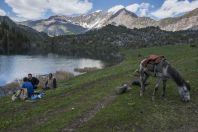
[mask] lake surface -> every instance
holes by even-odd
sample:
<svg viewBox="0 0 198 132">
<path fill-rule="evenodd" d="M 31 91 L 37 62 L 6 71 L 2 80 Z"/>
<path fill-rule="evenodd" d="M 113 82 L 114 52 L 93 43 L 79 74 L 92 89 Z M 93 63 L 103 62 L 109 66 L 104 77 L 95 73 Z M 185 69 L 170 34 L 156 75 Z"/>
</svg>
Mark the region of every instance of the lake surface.
<svg viewBox="0 0 198 132">
<path fill-rule="evenodd" d="M 62 70 L 63 71 L 67 71 L 72 73 L 76 75 L 80 74 L 74 71 L 75 68 L 94 67 L 101 68 L 104 66 L 102 62 L 103 61 L 90 59 L 80 58 L 76 58 L 61 56 L 50 54 L 51 55 L 43 56 L 32 56 L 20 55 L 16 55 L 10 56 L 0 55 L 0 86 L 4 85 L 13 81 L 17 79 L 20 79 L 28 75 L 26 74 L 31 73 L 34 75 L 40 75 L 47 74 L 51 72 L 54 73 L 54 72 Z"/>
</svg>

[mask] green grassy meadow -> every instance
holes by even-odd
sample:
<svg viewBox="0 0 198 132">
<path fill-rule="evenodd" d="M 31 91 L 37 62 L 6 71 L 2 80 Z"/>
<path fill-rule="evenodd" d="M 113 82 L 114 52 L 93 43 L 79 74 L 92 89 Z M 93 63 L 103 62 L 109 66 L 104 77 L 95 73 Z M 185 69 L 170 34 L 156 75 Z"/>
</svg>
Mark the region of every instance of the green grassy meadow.
<svg viewBox="0 0 198 132">
<path fill-rule="evenodd" d="M 143 131 L 147 132 L 172 131 L 198 131 L 198 48 L 192 48 L 188 45 L 177 45 L 175 46 L 168 46 L 137 49 L 123 49 L 124 61 L 112 67 L 107 67 L 103 69 L 78 76 L 66 82 L 58 82 L 58 88 L 55 90 L 51 90 L 47 91 L 45 96 L 41 100 L 32 103 L 20 101 L 12 102 L 10 97 L 2 97 L 0 100 L 0 131 L 31 131 L 35 132 L 40 131 L 46 132 L 63 131 L 102 132 L 109 132 L 113 131 L 117 132 L 130 132 Z M 167 60 L 178 70 L 185 79 L 190 81 L 192 89 L 191 92 L 191 101 L 188 103 L 181 103 L 179 95 L 176 86 L 170 79 L 167 85 L 167 96 L 164 100 L 161 96 L 162 89 L 159 89 L 155 101 L 151 100 L 153 90 L 155 82 L 155 78 L 151 78 L 148 80 L 150 84 L 143 97 L 139 96 L 139 86 L 132 86 L 132 89 L 127 93 L 120 95 L 115 95 L 115 88 L 124 83 L 129 83 L 136 78 L 133 75 L 138 66 L 141 59 L 137 57 L 139 53 L 146 57 L 148 54 L 157 54 L 166 56 Z"/>
</svg>

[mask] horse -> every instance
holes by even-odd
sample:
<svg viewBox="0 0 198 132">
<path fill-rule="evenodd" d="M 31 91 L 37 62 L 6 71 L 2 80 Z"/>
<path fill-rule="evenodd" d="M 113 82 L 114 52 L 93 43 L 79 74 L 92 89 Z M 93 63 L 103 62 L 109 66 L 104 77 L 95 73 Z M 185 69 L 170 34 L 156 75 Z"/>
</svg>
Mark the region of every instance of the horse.
<svg viewBox="0 0 198 132">
<path fill-rule="evenodd" d="M 175 68 L 171 66 L 171 64 L 167 61 L 165 57 L 161 56 L 153 55 L 155 58 L 154 60 L 146 58 L 141 61 L 139 66 L 140 80 L 140 87 L 141 85 L 140 92 L 140 96 L 143 96 L 143 94 L 145 90 L 145 84 L 150 75 L 155 75 L 153 76 L 157 78 L 157 80 L 152 96 L 152 100 L 156 99 L 155 98 L 156 91 L 157 91 L 159 87 L 161 82 L 163 83 L 163 90 L 162 97 L 165 97 L 166 93 L 166 83 L 168 79 L 172 79 L 176 84 L 181 98 L 181 101 L 186 102 L 190 101 L 190 86 L 189 82 L 185 81 L 183 78 Z M 158 61 L 156 64 L 156 60 Z"/>
</svg>

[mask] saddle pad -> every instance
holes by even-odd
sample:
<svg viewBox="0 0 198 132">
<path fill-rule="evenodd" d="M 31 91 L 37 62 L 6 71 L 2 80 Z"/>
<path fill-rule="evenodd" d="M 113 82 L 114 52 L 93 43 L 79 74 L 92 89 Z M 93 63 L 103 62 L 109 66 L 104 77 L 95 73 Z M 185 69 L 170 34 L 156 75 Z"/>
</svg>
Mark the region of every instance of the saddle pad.
<svg viewBox="0 0 198 132">
<path fill-rule="evenodd" d="M 153 64 L 157 64 L 162 60 L 160 59 L 164 58 L 164 56 L 152 55 L 150 55 L 144 60 L 143 65 L 146 66 L 150 63 Z"/>
</svg>

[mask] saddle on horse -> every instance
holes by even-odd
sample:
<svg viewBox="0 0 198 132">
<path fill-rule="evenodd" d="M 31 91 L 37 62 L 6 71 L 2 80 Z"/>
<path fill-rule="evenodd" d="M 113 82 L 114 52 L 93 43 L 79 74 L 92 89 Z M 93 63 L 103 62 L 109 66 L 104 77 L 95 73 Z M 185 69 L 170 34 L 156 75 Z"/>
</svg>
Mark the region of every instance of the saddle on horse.
<svg viewBox="0 0 198 132">
<path fill-rule="evenodd" d="M 143 66 L 145 67 L 150 71 L 154 72 L 155 76 L 156 74 L 156 65 L 159 64 L 162 59 L 165 59 L 165 57 L 163 56 L 156 55 L 152 54 L 154 55 L 149 55 L 143 62 Z"/>
<path fill-rule="evenodd" d="M 162 56 L 154 55 L 150 55 L 144 60 L 143 64 L 145 67 L 149 64 L 157 64 L 164 58 L 166 57 Z"/>
</svg>

